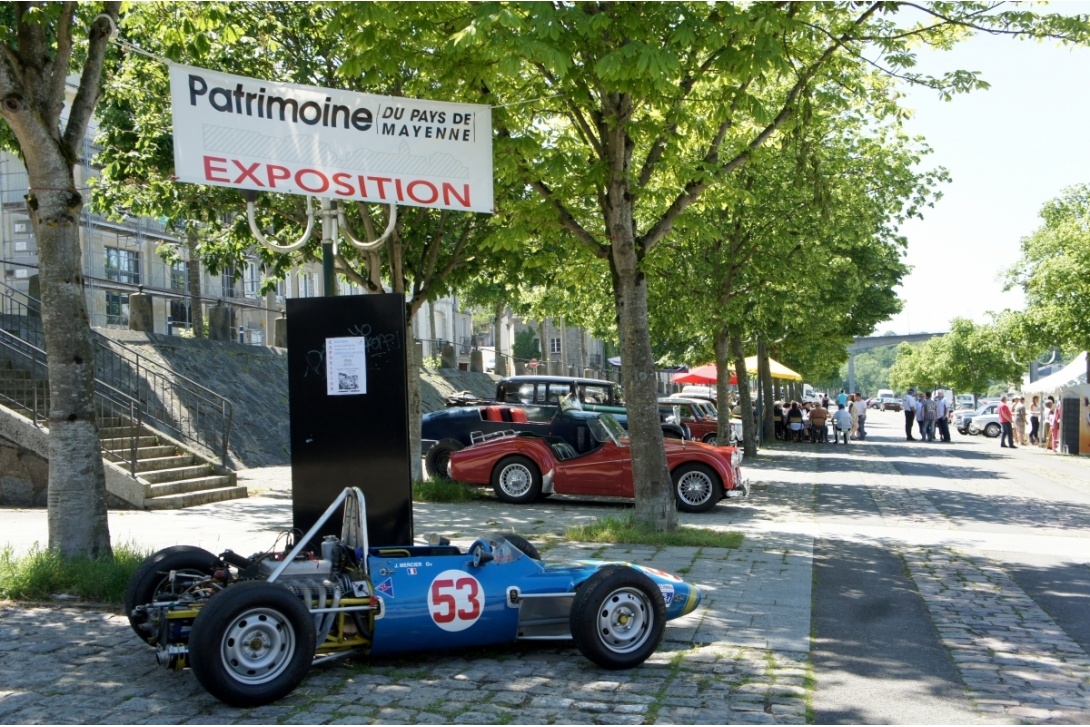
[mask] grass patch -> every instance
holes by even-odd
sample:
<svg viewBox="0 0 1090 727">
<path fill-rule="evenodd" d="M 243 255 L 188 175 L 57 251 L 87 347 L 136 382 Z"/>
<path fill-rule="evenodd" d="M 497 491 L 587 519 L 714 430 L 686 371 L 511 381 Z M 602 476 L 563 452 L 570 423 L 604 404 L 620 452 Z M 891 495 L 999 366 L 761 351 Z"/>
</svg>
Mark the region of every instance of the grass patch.
<svg viewBox="0 0 1090 727">
<path fill-rule="evenodd" d="M 635 525 L 634 510 L 626 510 L 622 515 L 601 518 L 591 523 L 570 526 L 565 531 L 565 537 L 571 541 L 586 542 L 626 543 L 648 545 L 657 547 L 678 546 L 727 548 L 739 548 L 744 540 L 744 534 L 736 531 L 722 531 L 685 526 L 680 526 L 675 530 L 667 532 L 657 532 L 647 527 Z"/>
<path fill-rule="evenodd" d="M 457 482 L 433 479 L 414 482 L 412 488 L 412 501 L 417 502 L 450 503 L 465 502 L 480 499 L 481 495 L 476 487 Z"/>
<path fill-rule="evenodd" d="M 121 604 L 130 578 L 138 566 L 151 553 L 126 545 L 114 548 L 113 557 L 63 559 L 59 551 L 40 548 L 36 543 L 32 550 L 24 556 L 16 557 L 10 545 L 0 552 L 0 598 L 14 600 L 43 601 L 52 599 L 55 595 L 62 594 L 83 601 Z"/>
</svg>

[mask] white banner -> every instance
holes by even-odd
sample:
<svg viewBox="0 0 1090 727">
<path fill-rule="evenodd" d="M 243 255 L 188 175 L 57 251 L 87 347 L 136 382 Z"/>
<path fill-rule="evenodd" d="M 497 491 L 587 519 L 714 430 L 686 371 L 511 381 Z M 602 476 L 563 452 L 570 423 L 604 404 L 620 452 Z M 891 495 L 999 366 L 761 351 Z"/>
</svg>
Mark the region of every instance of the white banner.
<svg viewBox="0 0 1090 727">
<path fill-rule="evenodd" d="M 478 212 L 493 212 L 491 109 L 487 106 L 381 96 L 315 87 L 256 80 L 172 63 L 170 71 L 174 127 L 176 177 L 181 181 L 244 189 Z"/>
</svg>

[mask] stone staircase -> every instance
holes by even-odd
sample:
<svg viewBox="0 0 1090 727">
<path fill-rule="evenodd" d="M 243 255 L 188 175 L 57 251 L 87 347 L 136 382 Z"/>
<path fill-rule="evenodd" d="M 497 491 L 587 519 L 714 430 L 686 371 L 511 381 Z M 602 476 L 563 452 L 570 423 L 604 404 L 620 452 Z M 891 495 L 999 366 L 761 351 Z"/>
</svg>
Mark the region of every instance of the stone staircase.
<svg viewBox="0 0 1090 727">
<path fill-rule="evenodd" d="M 236 474 L 186 449 L 146 426 L 135 427 L 131 421 L 119 417 L 100 414 L 98 418 L 99 434 L 105 462 L 135 478 L 136 488 L 126 488 L 137 496 L 124 498 L 132 504 L 150 510 L 177 509 L 249 496 L 246 487 L 237 485 Z M 47 426 L 48 400 L 48 382 L 31 377 L 27 371 L 11 367 L 4 362 L 0 367 L 0 403 L 43 426 Z"/>
</svg>

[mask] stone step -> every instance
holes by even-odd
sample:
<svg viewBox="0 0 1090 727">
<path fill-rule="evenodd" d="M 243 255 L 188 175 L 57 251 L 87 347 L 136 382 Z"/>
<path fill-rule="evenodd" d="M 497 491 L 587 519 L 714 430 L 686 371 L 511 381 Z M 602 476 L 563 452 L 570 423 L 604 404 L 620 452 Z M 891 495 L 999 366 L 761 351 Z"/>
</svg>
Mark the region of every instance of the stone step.
<svg viewBox="0 0 1090 727">
<path fill-rule="evenodd" d="M 112 439 L 126 439 L 132 436 L 133 430 L 132 425 L 125 425 L 103 426 L 100 422 L 99 427 L 99 436 L 101 440 Z M 149 433 L 143 429 L 138 429 L 138 433 L 143 436 Z"/>
<path fill-rule="evenodd" d="M 156 445 L 144 447 L 138 447 L 136 453 L 137 460 L 141 460 L 160 459 L 165 457 L 169 457 L 181 454 L 177 447 L 170 445 Z M 116 450 L 110 450 L 109 454 L 122 459 L 129 458 L 131 445 L 127 444 Z"/>
<path fill-rule="evenodd" d="M 148 499 L 155 499 L 168 496 L 218 490 L 232 487 L 234 485 L 231 475 L 215 475 L 186 479 L 181 479 L 149 485 L 145 486 L 145 494 Z"/>
<path fill-rule="evenodd" d="M 232 486 L 203 491 L 158 497 L 146 500 L 145 505 L 147 509 L 152 510 L 179 509 L 217 502 L 248 497 L 247 488 L 243 486 Z"/>
<path fill-rule="evenodd" d="M 138 460 L 136 464 L 136 472 L 141 473 L 188 466 L 200 463 L 202 461 L 197 456 L 190 454 L 179 454 L 179 455 Z"/>
<path fill-rule="evenodd" d="M 215 473 L 213 467 L 205 462 L 189 466 L 148 471 L 141 474 L 141 478 L 150 483 L 164 483 L 179 480 L 186 480 L 211 476 Z"/>
<path fill-rule="evenodd" d="M 106 438 L 100 439 L 102 449 L 114 452 L 121 452 L 127 457 L 132 444 L 131 438 L 127 437 L 117 437 L 113 438 Z M 144 435 L 136 438 L 138 448 L 143 447 L 150 447 L 158 444 L 158 438 L 152 435 Z"/>
</svg>

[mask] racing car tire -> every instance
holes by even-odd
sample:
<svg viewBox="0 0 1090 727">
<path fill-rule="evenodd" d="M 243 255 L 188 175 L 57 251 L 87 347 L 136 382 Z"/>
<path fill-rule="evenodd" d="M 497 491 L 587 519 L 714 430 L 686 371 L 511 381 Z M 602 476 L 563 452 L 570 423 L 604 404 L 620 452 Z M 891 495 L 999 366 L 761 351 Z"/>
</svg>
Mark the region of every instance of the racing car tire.
<svg viewBox="0 0 1090 727">
<path fill-rule="evenodd" d="M 189 642 L 189 665 L 202 686 L 217 699 L 235 707 L 251 707 L 265 705 L 280 699 L 292 692 L 306 676 L 316 649 L 314 620 L 307 607 L 299 597 L 283 586 L 262 581 L 248 581 L 232 585 L 213 598 L 200 610 L 193 624 Z"/>
<path fill-rule="evenodd" d="M 713 508 L 722 497 L 722 486 L 716 473 L 707 465 L 697 462 L 691 462 L 678 466 L 671 474 L 676 502 L 679 510 L 693 513 L 704 512 Z"/>
<path fill-rule="evenodd" d="M 142 630 L 143 619 L 134 618 L 133 611 L 138 606 L 152 603 L 158 596 L 174 593 L 180 593 L 185 588 L 172 590 L 175 584 L 170 584 L 169 577 L 170 571 L 187 576 L 212 577 L 220 562 L 219 557 L 199 547 L 184 545 L 177 545 L 160 550 L 147 558 L 137 567 L 129 581 L 124 597 L 124 608 L 134 632 L 143 640 L 149 643 L 158 635 Z"/>
<path fill-rule="evenodd" d="M 577 589 L 569 618 L 572 637 L 581 654 L 605 669 L 628 669 L 643 663 L 657 648 L 663 638 L 666 619 L 664 598 L 658 586 L 645 574 L 634 568 L 619 565 L 600 569 Z"/>
<path fill-rule="evenodd" d="M 429 449 L 425 456 L 425 468 L 432 479 L 443 481 L 451 481 L 447 469 L 451 452 L 463 449 L 464 445 L 459 441 L 452 439 L 441 439 Z"/>
<path fill-rule="evenodd" d="M 718 437 L 717 433 L 710 433 L 704 437 L 702 441 L 707 444 L 714 445 L 718 445 Z"/>
<path fill-rule="evenodd" d="M 1001 426 L 995 422 L 991 422 L 986 425 L 983 431 L 984 435 L 989 438 L 995 438 L 1001 435 Z"/>
<path fill-rule="evenodd" d="M 502 537 L 525 555 L 534 560 L 540 561 L 541 557 L 539 552 L 533 544 L 521 536 L 514 533 L 506 532 L 500 532 L 495 535 Z"/>
<path fill-rule="evenodd" d="M 524 504 L 536 500 L 541 491 L 542 485 L 542 479 L 540 471 L 535 463 L 528 458 L 520 455 L 512 455 L 500 460 L 493 471 L 492 484 L 496 497 L 502 501 L 514 504 Z"/>
</svg>

